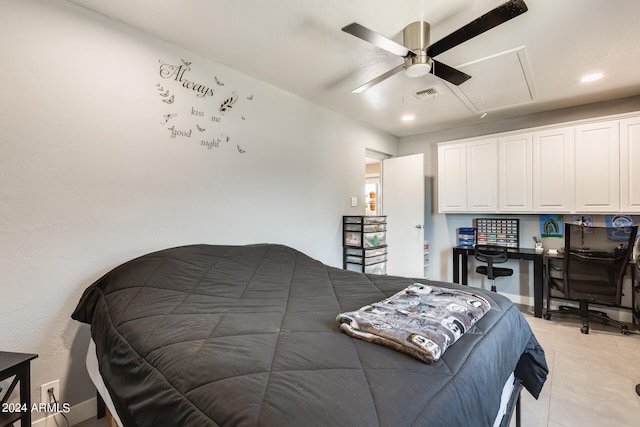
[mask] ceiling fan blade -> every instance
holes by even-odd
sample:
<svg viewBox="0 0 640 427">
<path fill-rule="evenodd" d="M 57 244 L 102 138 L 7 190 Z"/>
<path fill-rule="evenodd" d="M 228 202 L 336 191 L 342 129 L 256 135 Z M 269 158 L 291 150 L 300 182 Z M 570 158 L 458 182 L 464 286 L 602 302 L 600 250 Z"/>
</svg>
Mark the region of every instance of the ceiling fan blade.
<svg viewBox="0 0 640 427">
<path fill-rule="evenodd" d="M 433 65 L 430 72 L 436 76 L 453 84 L 457 86 L 463 83 L 472 77 L 471 76 L 454 68 L 447 65 L 436 60 L 433 60 Z"/>
<path fill-rule="evenodd" d="M 432 58 L 462 43 L 514 18 L 529 10 L 523 0 L 510 0 L 485 14 L 468 24 L 464 26 L 438 41 L 427 48 L 427 55 Z"/>
<path fill-rule="evenodd" d="M 404 46 L 373 31 L 359 24 L 354 22 L 342 28 L 343 31 L 370 43 L 393 54 L 403 57 L 415 56 L 414 53 Z"/>
<path fill-rule="evenodd" d="M 404 69 L 404 63 L 398 66 L 377 77 L 370 81 L 366 83 L 351 91 L 353 93 L 360 93 L 379 83 Z"/>
</svg>

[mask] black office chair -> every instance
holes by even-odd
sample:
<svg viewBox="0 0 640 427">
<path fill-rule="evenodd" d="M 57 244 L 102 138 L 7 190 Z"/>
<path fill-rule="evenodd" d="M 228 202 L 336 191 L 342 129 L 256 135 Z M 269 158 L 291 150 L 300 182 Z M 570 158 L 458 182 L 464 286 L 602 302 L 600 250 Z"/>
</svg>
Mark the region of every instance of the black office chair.
<svg viewBox="0 0 640 427">
<path fill-rule="evenodd" d="M 593 317 L 619 326 L 623 334 L 629 334 L 628 327 L 625 323 L 612 319 L 604 311 L 589 310 L 589 303 L 594 303 L 611 306 L 621 306 L 623 282 L 625 277 L 638 227 L 602 227 L 568 224 L 565 229 L 565 251 L 563 261 L 563 280 L 555 283 L 560 287 L 565 299 L 579 301 L 579 307 L 560 306 L 559 310 L 552 311 L 548 310 L 544 317 L 548 320 L 553 312 L 579 314 L 582 320 L 581 333 L 589 334 L 589 317 Z"/>
<path fill-rule="evenodd" d="M 486 277 L 492 281 L 491 291 L 496 292 L 495 279 L 498 277 L 502 277 L 511 276 L 513 273 L 513 269 L 496 267 L 493 266 L 494 264 L 507 262 L 508 258 L 507 248 L 502 246 L 477 244 L 474 250 L 475 257 L 478 261 L 485 262 L 486 265 L 476 267 L 476 272 L 488 276 Z"/>
</svg>

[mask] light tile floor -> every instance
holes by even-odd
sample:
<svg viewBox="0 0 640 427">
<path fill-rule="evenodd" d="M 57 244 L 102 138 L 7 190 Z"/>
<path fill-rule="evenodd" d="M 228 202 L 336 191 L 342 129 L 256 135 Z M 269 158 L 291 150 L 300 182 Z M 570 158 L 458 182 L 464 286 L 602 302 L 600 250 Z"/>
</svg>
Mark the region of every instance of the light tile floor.
<svg viewBox="0 0 640 427">
<path fill-rule="evenodd" d="M 590 334 L 582 334 L 578 317 L 554 315 L 549 321 L 524 313 L 544 351 L 551 372 L 537 402 L 526 390 L 522 394 L 522 427 L 586 427 L 621 426 L 640 427 L 640 398 L 635 391 L 636 384 L 640 383 L 640 331 L 630 326 L 630 335 L 622 335 L 617 327 L 604 325 L 596 321 L 590 322 Z"/>
<path fill-rule="evenodd" d="M 581 334 L 578 318 L 556 316 L 549 321 L 535 317 L 525 311 L 524 315 L 545 351 L 550 373 L 539 399 L 535 400 L 525 389 L 522 393 L 522 427 L 640 427 L 640 397 L 636 395 L 635 385 L 640 382 L 640 331 L 634 328 L 628 336 L 621 335 L 617 328 L 592 322 L 589 335 Z M 107 427 L 106 421 L 93 418 L 77 425 L 79 427 Z M 510 424 L 515 427 L 515 416 Z"/>
</svg>

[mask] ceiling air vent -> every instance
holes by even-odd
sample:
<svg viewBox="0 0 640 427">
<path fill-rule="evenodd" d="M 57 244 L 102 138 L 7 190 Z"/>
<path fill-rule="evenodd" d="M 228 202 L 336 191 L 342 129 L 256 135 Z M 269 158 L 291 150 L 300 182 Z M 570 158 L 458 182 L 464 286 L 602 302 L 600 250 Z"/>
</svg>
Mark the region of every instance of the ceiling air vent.
<svg viewBox="0 0 640 427">
<path fill-rule="evenodd" d="M 436 87 L 432 87 L 426 89 L 415 92 L 414 95 L 417 99 L 421 100 L 430 98 L 434 98 L 435 96 L 440 94 L 440 92 Z"/>
</svg>

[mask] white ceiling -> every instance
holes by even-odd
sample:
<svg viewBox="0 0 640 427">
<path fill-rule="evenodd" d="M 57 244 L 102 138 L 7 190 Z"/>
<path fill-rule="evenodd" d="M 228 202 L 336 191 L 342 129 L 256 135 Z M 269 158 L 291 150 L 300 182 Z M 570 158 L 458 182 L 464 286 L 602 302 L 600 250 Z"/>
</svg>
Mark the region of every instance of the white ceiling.
<svg viewBox="0 0 640 427">
<path fill-rule="evenodd" d="M 626 97 L 640 94 L 640 0 L 525 0 L 529 11 L 438 56 L 438 60 L 473 76 L 458 88 L 430 75 L 413 79 L 399 73 L 361 94 L 352 94 L 351 90 L 402 63 L 402 59 L 341 31 L 344 26 L 354 21 L 402 44 L 402 29 L 411 22 L 422 20 L 430 22 L 432 43 L 499 5 L 501 0 L 178 0 L 69 0 L 249 75 L 397 136 L 405 136 L 577 105 Z M 604 79 L 588 84 L 578 82 L 584 74 L 603 72 Z M 413 93 L 435 87 L 438 94 L 419 101 Z M 415 114 L 415 120 L 403 123 L 401 116 Z"/>
</svg>

